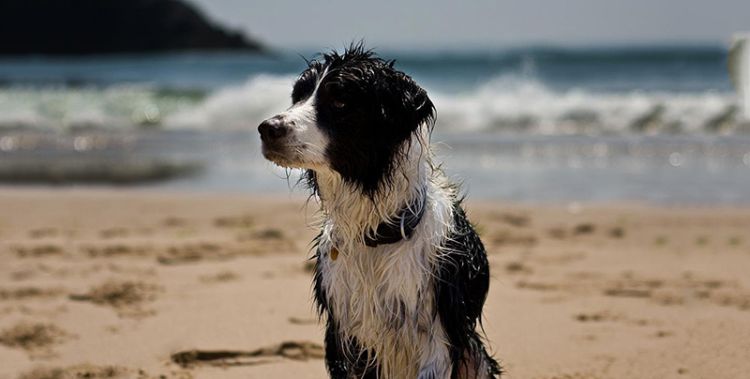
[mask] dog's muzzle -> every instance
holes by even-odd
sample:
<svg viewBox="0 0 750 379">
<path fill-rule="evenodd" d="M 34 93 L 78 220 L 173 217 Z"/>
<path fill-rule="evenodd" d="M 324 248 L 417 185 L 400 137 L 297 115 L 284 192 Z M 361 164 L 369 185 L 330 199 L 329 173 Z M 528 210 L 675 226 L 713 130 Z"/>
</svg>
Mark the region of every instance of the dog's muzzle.
<svg viewBox="0 0 750 379">
<path fill-rule="evenodd" d="M 283 164 L 289 160 L 288 142 L 294 122 L 286 120 L 283 116 L 277 115 L 262 122 L 258 127 L 258 131 L 260 135 L 262 143 L 262 150 L 264 157 L 279 164 Z"/>
</svg>

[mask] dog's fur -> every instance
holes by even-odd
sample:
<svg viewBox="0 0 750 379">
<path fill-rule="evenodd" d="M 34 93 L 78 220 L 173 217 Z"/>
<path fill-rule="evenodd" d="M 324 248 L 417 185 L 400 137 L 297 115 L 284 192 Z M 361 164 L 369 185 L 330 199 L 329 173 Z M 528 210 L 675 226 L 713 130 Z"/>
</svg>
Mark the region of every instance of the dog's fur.
<svg viewBox="0 0 750 379">
<path fill-rule="evenodd" d="M 334 52 L 310 63 L 294 85 L 291 108 L 259 125 L 264 157 L 282 166 L 305 169 L 304 179 L 320 201 L 323 218 L 320 233 L 316 240 L 315 299 L 327 324 L 325 340 L 327 367 L 332 378 L 478 378 L 494 378 L 500 375 L 499 366 L 486 350 L 482 339 L 476 330 L 489 286 L 489 269 L 484 247 L 462 209 L 457 189 L 433 163 L 429 145 L 429 137 L 435 117 L 435 109 L 426 92 L 408 76 L 394 68 L 394 62 L 383 60 L 356 44 L 341 54 Z M 375 238 L 380 224 L 403 222 L 398 218 L 406 211 L 422 215 L 409 237 L 401 228 L 402 238 L 395 243 L 366 244 L 367 236 Z"/>
</svg>

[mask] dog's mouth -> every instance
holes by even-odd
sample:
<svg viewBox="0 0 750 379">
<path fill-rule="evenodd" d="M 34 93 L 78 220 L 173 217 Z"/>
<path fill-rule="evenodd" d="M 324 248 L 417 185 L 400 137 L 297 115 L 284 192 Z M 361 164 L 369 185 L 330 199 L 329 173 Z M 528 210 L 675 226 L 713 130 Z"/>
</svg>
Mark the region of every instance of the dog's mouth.
<svg viewBox="0 0 750 379">
<path fill-rule="evenodd" d="M 287 153 L 281 149 L 277 148 L 278 147 L 272 148 L 264 145 L 262 149 L 262 153 L 264 157 L 268 160 L 277 164 L 284 167 L 290 167 L 291 161 L 289 158 Z"/>
<path fill-rule="evenodd" d="M 262 155 L 268 160 L 280 166 L 288 168 L 297 168 L 301 167 L 299 148 L 294 146 L 269 146 L 264 143 L 262 147 Z"/>
</svg>

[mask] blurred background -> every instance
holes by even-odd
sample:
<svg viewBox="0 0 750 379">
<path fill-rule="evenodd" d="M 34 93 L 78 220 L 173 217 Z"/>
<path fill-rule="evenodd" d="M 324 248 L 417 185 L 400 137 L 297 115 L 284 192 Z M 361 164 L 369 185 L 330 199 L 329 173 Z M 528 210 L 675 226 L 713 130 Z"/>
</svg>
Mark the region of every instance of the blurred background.
<svg viewBox="0 0 750 379">
<path fill-rule="evenodd" d="M 361 39 L 427 89 L 439 112 L 433 141 L 451 176 L 465 182 L 468 193 L 475 198 L 526 202 L 641 201 L 663 204 L 737 204 L 750 202 L 750 124 L 729 74 L 731 67 L 741 87 L 748 62 L 740 32 L 750 29 L 750 2 L 740 0 L 700 1 L 498 1 L 452 2 L 448 0 L 358 3 L 340 0 L 323 2 L 212 0 L 76 0 L 0 0 L 0 186 L 94 186 L 206 192 L 275 193 L 289 191 L 285 172 L 262 159 L 256 127 L 260 121 L 288 107 L 292 83 L 311 58 Z"/>
</svg>

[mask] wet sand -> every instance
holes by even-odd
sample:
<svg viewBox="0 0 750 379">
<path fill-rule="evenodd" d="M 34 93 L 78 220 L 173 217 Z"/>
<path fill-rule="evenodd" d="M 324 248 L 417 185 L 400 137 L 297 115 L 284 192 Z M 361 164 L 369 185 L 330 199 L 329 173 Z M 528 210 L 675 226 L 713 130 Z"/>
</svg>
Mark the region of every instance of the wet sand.
<svg viewBox="0 0 750 379">
<path fill-rule="evenodd" d="M 322 330 L 312 308 L 309 263 L 315 204 L 305 207 L 305 198 L 278 196 L 172 194 L 136 191 L 2 189 L 0 199 L 0 379 L 121 378 L 325 378 L 325 369 L 321 358 Z M 495 355 L 501 360 L 509 378 L 555 379 L 622 378 L 743 378 L 750 369 L 750 208 L 667 208 L 630 204 L 524 205 L 468 201 L 468 211 L 488 247 L 493 279 L 485 311 L 484 327 Z"/>
</svg>

